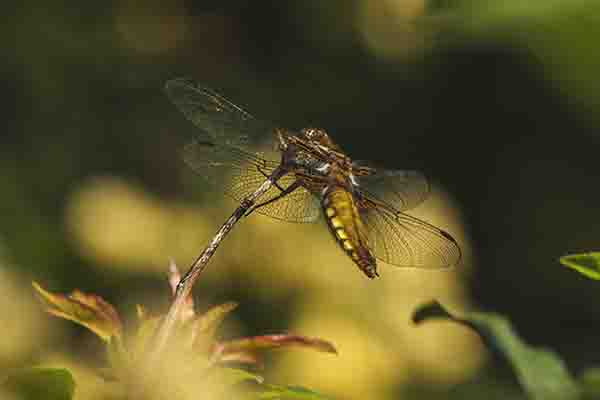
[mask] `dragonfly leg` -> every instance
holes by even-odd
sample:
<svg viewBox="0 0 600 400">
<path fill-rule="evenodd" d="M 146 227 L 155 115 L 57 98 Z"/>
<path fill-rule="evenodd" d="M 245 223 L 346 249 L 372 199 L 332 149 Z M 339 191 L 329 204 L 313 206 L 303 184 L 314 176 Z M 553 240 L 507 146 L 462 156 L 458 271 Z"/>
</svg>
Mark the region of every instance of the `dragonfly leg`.
<svg viewBox="0 0 600 400">
<path fill-rule="evenodd" d="M 273 186 L 275 186 L 280 192 L 284 192 L 286 190 L 280 186 L 277 181 L 273 181 Z M 271 177 L 271 176 L 263 171 L 261 167 L 257 167 L 257 170 L 267 179 Z"/>
<path fill-rule="evenodd" d="M 244 215 L 244 218 L 248 216 L 255 210 L 259 208 L 267 205 L 274 202 L 291 193 L 295 190 L 301 186 L 299 181 L 296 181 L 286 188 L 282 188 L 277 185 L 280 191 L 278 195 L 268 200 L 258 204 L 256 204 L 249 209 Z"/>
</svg>

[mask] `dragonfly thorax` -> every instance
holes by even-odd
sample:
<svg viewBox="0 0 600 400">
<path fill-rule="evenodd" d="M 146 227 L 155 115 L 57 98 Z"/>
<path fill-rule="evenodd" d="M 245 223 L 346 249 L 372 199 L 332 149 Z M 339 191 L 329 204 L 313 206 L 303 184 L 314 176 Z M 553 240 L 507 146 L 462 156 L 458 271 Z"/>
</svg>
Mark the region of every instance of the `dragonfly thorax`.
<svg viewBox="0 0 600 400">
<path fill-rule="evenodd" d="M 327 175 L 330 171 L 330 163 L 324 161 L 310 153 L 306 152 L 302 150 L 294 149 L 295 151 L 287 156 L 287 164 L 291 166 L 294 169 L 300 169 L 311 175 L 316 175 L 323 176 Z"/>
<path fill-rule="evenodd" d="M 281 129 L 277 129 L 276 132 L 279 144 L 278 146 L 282 156 L 281 164 L 293 170 L 301 170 L 311 175 L 317 175 L 324 176 L 328 174 L 330 170 L 331 161 L 329 155 L 330 151 L 327 145 L 330 140 L 327 134 L 323 130 L 312 128 L 305 128 L 295 135 L 288 131 Z"/>
</svg>

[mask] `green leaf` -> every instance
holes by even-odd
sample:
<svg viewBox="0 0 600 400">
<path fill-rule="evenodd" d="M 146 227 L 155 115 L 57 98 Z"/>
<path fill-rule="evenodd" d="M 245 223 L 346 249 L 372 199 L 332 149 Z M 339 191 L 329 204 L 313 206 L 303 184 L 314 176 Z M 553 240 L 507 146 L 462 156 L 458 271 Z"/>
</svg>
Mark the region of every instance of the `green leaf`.
<svg viewBox="0 0 600 400">
<path fill-rule="evenodd" d="M 492 313 L 474 312 L 468 313 L 461 317 L 450 314 L 439 302 L 433 301 L 418 308 L 413 315 L 413 322 L 418 323 L 432 319 L 447 319 L 464 325 L 476 331 L 488 347 L 510 363 L 521 386 L 530 398 L 538 400 L 565 400 L 578 398 L 580 393 L 578 386 L 567 370 L 563 361 L 554 353 L 548 350 L 532 347 L 523 342 L 514 331 L 509 321 L 500 315 Z"/>
<path fill-rule="evenodd" d="M 0 386 L 1 389 L 14 396 L 15 400 L 37 400 L 41 399 L 48 400 L 69 400 L 73 398 L 75 387 L 75 382 L 70 372 L 65 369 L 41 368 L 30 368 L 19 370 L 12 373 L 4 380 Z"/>
<path fill-rule="evenodd" d="M 330 398 L 305 388 L 296 386 L 265 385 L 262 385 L 260 390 L 256 394 L 256 399 L 265 400 L 332 400 Z"/>
<path fill-rule="evenodd" d="M 234 302 L 227 302 L 211 308 L 207 311 L 197 317 L 188 325 L 191 330 L 191 336 L 195 337 L 192 347 L 199 352 L 208 352 L 214 343 L 215 332 L 228 314 L 236 308 L 238 304 Z"/>
<path fill-rule="evenodd" d="M 162 319 L 161 317 L 151 317 L 141 316 L 141 320 L 137 330 L 133 339 L 130 343 L 130 353 L 133 360 L 140 360 L 145 354 Z"/>
<path fill-rule="evenodd" d="M 600 96 L 600 81 L 597 74 L 600 57 L 597 51 L 597 38 L 600 33 L 600 25 L 597 17 L 600 10 L 600 1 L 572 0 L 461 0 L 447 3 L 456 5 L 454 11 L 446 24 L 476 41 L 489 38 L 495 38 L 503 43 L 510 41 L 534 54 L 544 68 L 545 74 L 551 78 L 554 84 L 560 84 L 565 91 L 579 100 L 586 100 L 590 106 L 597 110 Z"/>
<path fill-rule="evenodd" d="M 226 385 L 231 386 L 245 382 L 249 381 L 260 384 L 264 383 L 264 379 L 260 376 L 241 369 L 225 367 L 215 369 L 214 373 L 217 379 L 222 383 Z"/>
<path fill-rule="evenodd" d="M 103 340 L 108 342 L 114 337 L 121 338 L 122 332 L 122 325 L 118 314 L 111 304 L 102 299 L 100 296 L 84 293 L 78 290 L 74 291 L 68 295 L 58 294 L 52 293 L 45 290 L 34 281 L 32 284 L 44 305 L 46 312 L 61 318 L 67 319 L 86 327 L 92 331 Z"/>
<path fill-rule="evenodd" d="M 600 368 L 596 367 L 586 369 L 579 378 L 579 381 L 583 390 L 584 395 L 583 398 L 586 399 L 595 399 L 600 398 Z"/>
<path fill-rule="evenodd" d="M 586 277 L 596 280 L 600 280 L 600 252 L 592 252 L 588 253 L 585 253 L 569 255 L 564 256 L 559 259 L 560 263 L 567 267 L 574 269 Z"/>
<path fill-rule="evenodd" d="M 234 302 L 227 302 L 213 307 L 195 319 L 197 326 L 196 328 L 198 333 L 207 333 L 212 336 L 214 332 L 222 322 L 227 315 L 239 305 Z"/>
</svg>

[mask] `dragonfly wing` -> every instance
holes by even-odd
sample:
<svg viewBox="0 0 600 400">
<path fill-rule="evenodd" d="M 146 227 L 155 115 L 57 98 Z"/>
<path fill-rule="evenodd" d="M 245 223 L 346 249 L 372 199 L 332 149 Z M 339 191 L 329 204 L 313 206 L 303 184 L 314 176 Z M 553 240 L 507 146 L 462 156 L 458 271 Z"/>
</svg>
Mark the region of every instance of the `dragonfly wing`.
<svg viewBox="0 0 600 400">
<path fill-rule="evenodd" d="M 353 168 L 358 172 L 357 180 L 362 191 L 366 192 L 373 196 L 382 200 L 388 204 L 393 206 L 396 211 L 405 211 L 414 208 L 422 202 L 428 197 L 430 189 L 429 183 L 426 177 L 420 171 L 406 170 L 390 170 L 367 167 L 365 162 L 354 162 Z M 359 174 L 364 170 L 364 175 Z"/>
<path fill-rule="evenodd" d="M 242 147 L 256 145 L 264 138 L 264 134 L 272 131 L 274 125 L 256 119 L 249 113 L 212 90 L 199 84 L 188 78 L 178 78 L 166 82 L 165 90 L 170 100 L 185 114 L 188 119 L 207 134 L 210 139 L 216 143 Z"/>
<path fill-rule="evenodd" d="M 183 160 L 198 174 L 214 185 L 225 183 L 224 192 L 239 202 L 254 192 L 279 165 L 279 162 L 263 158 L 257 153 L 246 152 L 236 147 L 222 146 L 206 142 L 194 141 L 183 148 Z M 277 200 L 256 209 L 258 213 L 284 221 L 301 223 L 312 222 L 320 216 L 320 205 L 317 198 L 302 186 L 292 192 Z M 281 193 L 280 188 L 284 190 L 295 182 L 296 178 L 292 172 L 280 178 L 277 182 L 277 186 L 272 186 L 263 196 L 258 199 L 258 203 L 265 202 L 275 197 Z"/>
<path fill-rule="evenodd" d="M 362 199 L 359 208 L 368 233 L 369 245 L 375 256 L 384 262 L 395 266 L 434 269 L 446 268 L 457 264 L 461 258 L 461 251 L 459 245 L 450 234 L 422 220 L 399 211 L 377 199 L 367 196 Z"/>
</svg>

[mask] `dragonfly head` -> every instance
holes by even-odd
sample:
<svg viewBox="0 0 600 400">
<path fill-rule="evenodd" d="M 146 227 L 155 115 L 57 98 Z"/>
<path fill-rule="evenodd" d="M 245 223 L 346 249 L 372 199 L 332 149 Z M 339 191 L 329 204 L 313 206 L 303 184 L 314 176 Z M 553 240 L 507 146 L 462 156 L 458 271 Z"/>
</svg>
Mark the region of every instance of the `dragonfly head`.
<svg viewBox="0 0 600 400">
<path fill-rule="evenodd" d="M 328 134 L 323 130 L 322 129 L 314 128 L 303 128 L 300 132 L 303 137 L 308 140 L 315 141 L 324 144 L 330 141 Z"/>
<path fill-rule="evenodd" d="M 318 128 L 305 128 L 300 131 L 300 136 L 305 139 L 326 147 L 326 148 L 335 150 L 339 150 L 339 148 L 330 138 L 326 131 L 322 129 Z"/>
</svg>

